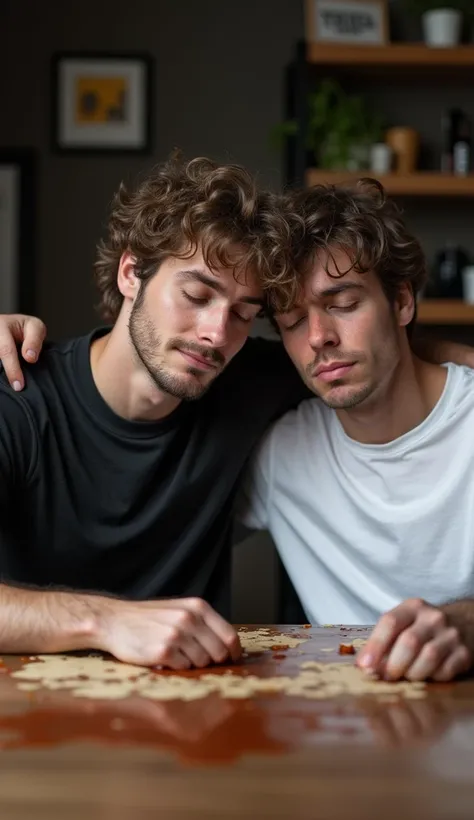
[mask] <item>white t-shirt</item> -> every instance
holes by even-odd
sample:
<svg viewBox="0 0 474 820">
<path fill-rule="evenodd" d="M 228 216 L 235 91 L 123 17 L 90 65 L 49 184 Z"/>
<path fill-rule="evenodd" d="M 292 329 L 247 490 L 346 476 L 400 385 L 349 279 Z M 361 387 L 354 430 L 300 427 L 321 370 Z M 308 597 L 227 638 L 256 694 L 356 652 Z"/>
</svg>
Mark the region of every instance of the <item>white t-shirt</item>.
<svg viewBox="0 0 474 820">
<path fill-rule="evenodd" d="M 474 369 L 450 364 L 443 394 L 432 412 L 420 425 L 394 441 L 380 445 L 361 444 L 347 437 L 335 412 L 318 399 L 309 399 L 276 423 L 268 433 L 253 462 L 241 503 L 241 519 L 247 527 L 269 530 L 311 623 L 375 624 L 380 615 L 410 597 L 420 597 L 435 605 L 474 596 Z"/>
</svg>

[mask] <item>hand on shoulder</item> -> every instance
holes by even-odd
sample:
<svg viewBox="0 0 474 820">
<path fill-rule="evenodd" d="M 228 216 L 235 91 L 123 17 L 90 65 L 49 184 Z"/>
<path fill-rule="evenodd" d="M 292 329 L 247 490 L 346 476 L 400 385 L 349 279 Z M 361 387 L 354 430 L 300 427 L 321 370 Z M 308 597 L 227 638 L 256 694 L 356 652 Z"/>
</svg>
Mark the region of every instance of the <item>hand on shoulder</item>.
<svg viewBox="0 0 474 820">
<path fill-rule="evenodd" d="M 24 388 L 24 378 L 21 367 L 18 347 L 21 343 L 21 355 L 28 363 L 34 363 L 39 357 L 47 331 L 46 324 L 39 318 L 22 314 L 0 314 L 0 359 L 8 380 L 14 390 L 18 391 Z"/>
</svg>

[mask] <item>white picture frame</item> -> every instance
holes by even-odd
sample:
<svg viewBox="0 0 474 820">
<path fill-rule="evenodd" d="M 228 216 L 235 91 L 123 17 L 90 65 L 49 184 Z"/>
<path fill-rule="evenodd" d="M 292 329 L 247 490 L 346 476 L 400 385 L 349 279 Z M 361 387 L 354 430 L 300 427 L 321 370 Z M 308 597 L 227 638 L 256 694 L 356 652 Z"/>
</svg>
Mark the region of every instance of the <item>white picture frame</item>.
<svg viewBox="0 0 474 820">
<path fill-rule="evenodd" d="M 53 146 L 55 151 L 83 153 L 100 152 L 122 152 L 145 153 L 151 149 L 152 94 L 152 59 L 146 55 L 131 55 L 84 53 L 60 53 L 53 56 Z"/>
</svg>

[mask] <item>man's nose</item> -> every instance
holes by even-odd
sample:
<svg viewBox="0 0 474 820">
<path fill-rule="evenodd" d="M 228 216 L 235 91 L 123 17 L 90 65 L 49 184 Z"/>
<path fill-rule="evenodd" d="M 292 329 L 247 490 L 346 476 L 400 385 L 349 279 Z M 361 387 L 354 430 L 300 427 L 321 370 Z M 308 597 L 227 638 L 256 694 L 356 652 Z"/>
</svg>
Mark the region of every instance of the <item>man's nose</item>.
<svg viewBox="0 0 474 820">
<path fill-rule="evenodd" d="M 338 345 L 339 339 L 332 317 L 325 312 L 321 311 L 310 311 L 308 319 L 309 324 L 308 329 L 308 342 L 313 350 L 318 350 L 329 345 Z"/>
<path fill-rule="evenodd" d="M 208 343 L 217 348 L 224 346 L 227 340 L 228 309 L 221 307 L 215 307 L 204 312 L 200 319 L 198 333 L 200 340 Z"/>
</svg>

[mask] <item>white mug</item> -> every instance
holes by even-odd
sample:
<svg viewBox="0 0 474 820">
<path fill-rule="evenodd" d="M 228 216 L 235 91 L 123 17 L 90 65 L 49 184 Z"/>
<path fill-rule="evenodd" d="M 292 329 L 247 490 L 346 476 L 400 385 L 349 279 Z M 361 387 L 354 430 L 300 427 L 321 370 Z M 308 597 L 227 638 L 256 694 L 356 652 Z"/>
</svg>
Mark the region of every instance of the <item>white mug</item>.
<svg viewBox="0 0 474 820">
<path fill-rule="evenodd" d="M 377 174 L 388 174 L 392 168 L 393 156 L 393 150 L 387 143 L 373 143 L 370 148 L 370 167 L 371 171 Z"/>
</svg>

